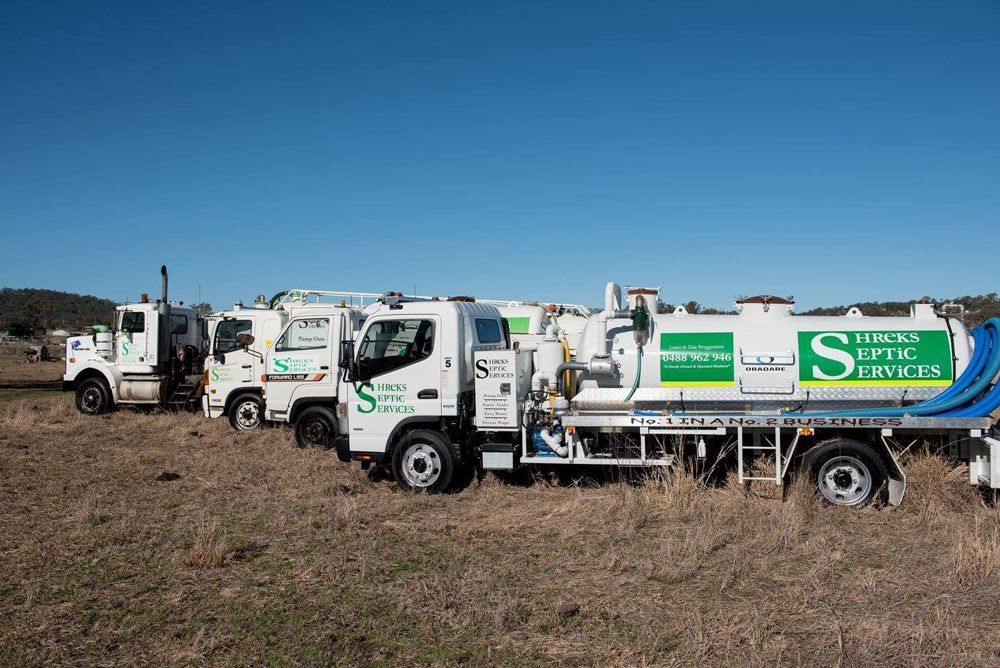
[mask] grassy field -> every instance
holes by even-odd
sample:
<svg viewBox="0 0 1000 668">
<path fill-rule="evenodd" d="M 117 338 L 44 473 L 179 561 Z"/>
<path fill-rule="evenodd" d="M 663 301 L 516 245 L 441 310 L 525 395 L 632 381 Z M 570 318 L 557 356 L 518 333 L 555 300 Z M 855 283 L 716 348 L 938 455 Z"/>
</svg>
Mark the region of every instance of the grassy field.
<svg viewBox="0 0 1000 668">
<path fill-rule="evenodd" d="M 94 419 L 77 415 L 70 397 L 54 391 L 0 391 L 0 665 L 157 663 L 180 664 L 545 664 L 622 665 L 665 664 L 994 665 L 1000 662 L 1000 514 L 964 481 L 965 472 L 928 455 L 909 458 L 911 485 L 903 507 L 855 512 L 824 507 L 801 485 L 784 502 L 772 487 L 699 489 L 690 478 L 560 486 L 543 482 L 511 487 L 490 476 L 450 496 L 413 496 L 324 452 L 299 450 L 285 428 L 236 434 L 225 423 L 190 414 L 120 412 Z"/>
</svg>

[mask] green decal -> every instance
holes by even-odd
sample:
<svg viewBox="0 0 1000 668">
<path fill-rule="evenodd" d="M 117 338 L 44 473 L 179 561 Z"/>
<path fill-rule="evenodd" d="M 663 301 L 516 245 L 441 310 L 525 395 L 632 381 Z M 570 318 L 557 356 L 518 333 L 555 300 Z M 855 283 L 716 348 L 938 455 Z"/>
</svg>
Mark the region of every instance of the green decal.
<svg viewBox="0 0 1000 668">
<path fill-rule="evenodd" d="M 407 388 L 406 384 L 380 383 L 364 383 L 356 388 L 359 401 L 357 408 L 359 413 L 367 414 L 375 412 L 382 413 L 412 414 L 416 413 L 416 408 L 410 404 L 406 394 Z"/>
<path fill-rule="evenodd" d="M 289 370 L 289 366 L 287 358 L 286 359 L 278 358 L 274 358 L 273 361 L 274 372 L 286 372 Z"/>
<path fill-rule="evenodd" d="M 952 352 L 948 333 L 943 330 L 922 331 L 848 331 L 798 332 L 800 365 L 799 379 L 803 386 L 946 386 L 952 383 Z"/>
<path fill-rule="evenodd" d="M 130 351 L 129 344 L 128 340 L 123 340 L 121 345 L 122 353 L 123 357 L 127 357 Z"/>
<path fill-rule="evenodd" d="M 510 334 L 528 334 L 530 331 L 530 317 L 506 317 L 505 319 L 508 323 Z"/>
<path fill-rule="evenodd" d="M 285 357 L 283 358 L 273 358 L 271 372 L 276 373 L 289 373 L 304 374 L 315 373 L 319 371 L 319 365 L 317 360 L 308 358 Z"/>
<path fill-rule="evenodd" d="M 733 386 L 735 377 L 734 358 L 734 338 L 732 332 L 676 332 L 660 334 L 660 374 L 661 386 Z"/>
<path fill-rule="evenodd" d="M 218 369 L 217 368 L 213 368 L 212 370 L 211 368 L 211 381 L 216 382 L 220 381 L 220 374 Z"/>
<path fill-rule="evenodd" d="M 370 383 L 364 383 L 357 390 L 359 401 L 358 408 L 358 412 L 365 414 L 371 413 L 376 409 L 377 403 L 375 397 L 367 392 L 373 387 Z M 359 402 L 364 402 L 364 406 Z"/>
</svg>

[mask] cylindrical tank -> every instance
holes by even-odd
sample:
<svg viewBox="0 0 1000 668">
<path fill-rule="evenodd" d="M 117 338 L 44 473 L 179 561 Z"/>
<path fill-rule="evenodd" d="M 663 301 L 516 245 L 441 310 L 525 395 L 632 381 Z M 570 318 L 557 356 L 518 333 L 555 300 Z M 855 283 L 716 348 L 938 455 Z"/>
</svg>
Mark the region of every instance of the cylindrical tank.
<svg viewBox="0 0 1000 668">
<path fill-rule="evenodd" d="M 809 410 L 909 404 L 927 399 L 943 391 L 961 374 L 971 359 L 972 341 L 964 324 L 955 318 L 938 316 L 930 304 L 914 304 L 909 317 L 867 317 L 855 308 L 843 316 L 792 316 L 793 303 L 775 297 L 752 297 L 737 304 L 738 315 L 696 315 L 679 308 L 672 313 L 651 316 L 649 343 L 642 350 L 640 383 L 630 404 L 639 409 L 764 411 L 799 408 Z M 618 373 L 610 377 L 581 377 L 573 405 L 580 410 L 620 409 L 635 379 L 639 358 L 629 318 L 615 317 L 608 320 L 609 348 L 598 341 L 598 317 L 593 315 L 582 333 L 576 360 L 586 362 L 608 348 Z"/>
<path fill-rule="evenodd" d="M 113 350 L 113 335 L 107 331 L 98 331 L 94 333 L 95 349 L 98 355 L 105 358 L 110 358 Z"/>
</svg>

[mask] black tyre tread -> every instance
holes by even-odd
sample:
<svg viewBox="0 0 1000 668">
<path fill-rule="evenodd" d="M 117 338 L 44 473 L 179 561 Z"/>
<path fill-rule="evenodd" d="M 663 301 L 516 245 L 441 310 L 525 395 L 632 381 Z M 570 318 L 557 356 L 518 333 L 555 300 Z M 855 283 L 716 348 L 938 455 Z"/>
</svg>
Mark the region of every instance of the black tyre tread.
<svg viewBox="0 0 1000 668">
<path fill-rule="evenodd" d="M 104 414 L 110 411 L 112 403 L 112 398 L 110 388 L 105 380 L 97 378 L 91 378 L 84 381 L 77 387 L 75 395 L 75 404 L 78 411 L 83 414 L 88 415 L 97 415 Z M 96 412 L 85 411 L 82 406 L 82 396 L 86 389 L 93 386 L 98 387 L 102 393 L 103 399 L 101 406 Z"/>
<path fill-rule="evenodd" d="M 325 406 L 313 406 L 303 410 L 298 416 L 295 421 L 295 435 L 298 446 L 303 448 L 310 447 L 316 447 L 314 444 L 304 441 L 303 432 L 309 421 L 316 419 L 322 419 L 326 421 L 328 425 L 329 440 L 323 447 L 330 448 L 332 446 L 337 434 L 337 421 L 335 413 L 329 408 Z"/>
<path fill-rule="evenodd" d="M 234 429 L 238 431 L 249 431 L 238 426 L 236 422 L 237 409 L 240 404 L 249 399 L 255 401 L 258 406 L 260 418 L 260 422 L 256 428 L 260 428 L 264 422 L 264 402 L 260 396 L 252 393 L 246 393 L 238 396 L 231 402 L 227 412 L 230 425 Z"/>
<path fill-rule="evenodd" d="M 392 474 L 399 487 L 405 491 L 433 493 L 440 493 L 450 491 L 457 469 L 456 460 L 450 439 L 439 431 L 416 429 L 405 433 L 399 439 L 392 450 Z M 410 445 L 417 442 L 429 443 L 438 454 L 442 462 L 442 473 L 434 484 L 426 488 L 413 488 L 406 481 L 401 471 L 403 454 Z"/>
<path fill-rule="evenodd" d="M 867 500 L 855 507 L 860 508 L 876 502 L 880 505 L 886 504 L 888 498 L 887 483 L 889 472 L 888 467 L 883 457 L 872 447 L 864 442 L 842 437 L 838 437 L 819 443 L 804 455 L 802 470 L 809 475 L 813 485 L 819 485 L 816 476 L 820 467 L 830 456 L 850 453 L 868 464 L 870 469 L 877 478 L 873 483 L 873 489 L 871 495 Z"/>
</svg>

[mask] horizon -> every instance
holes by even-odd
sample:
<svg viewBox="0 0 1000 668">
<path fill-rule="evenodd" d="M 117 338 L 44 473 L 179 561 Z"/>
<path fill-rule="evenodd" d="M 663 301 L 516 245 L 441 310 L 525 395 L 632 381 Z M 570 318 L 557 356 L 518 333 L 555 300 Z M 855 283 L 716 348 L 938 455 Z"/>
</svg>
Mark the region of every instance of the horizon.
<svg viewBox="0 0 1000 668">
<path fill-rule="evenodd" d="M 0 198 L 7 243 L 0 247 L 0 283 L 119 298 L 158 292 L 160 263 L 171 268 L 172 296 L 223 305 L 292 287 L 478 295 L 482 298 L 599 303 L 607 280 L 662 287 L 664 301 L 725 309 L 737 294 L 795 294 L 803 309 L 865 301 L 905 301 L 925 296 L 989 294 L 998 290 L 986 252 L 996 233 L 1000 90 L 1000 6 L 982 1 L 956 6 L 853 3 L 804 7 L 792 2 L 749 6 L 740 3 L 604 5 L 480 4 L 359 5 L 307 2 L 290 6 L 230 6 L 180 2 L 149 8 L 122 2 L 91 4 L 10 2 L 0 7 L 0 149 Z"/>
</svg>

